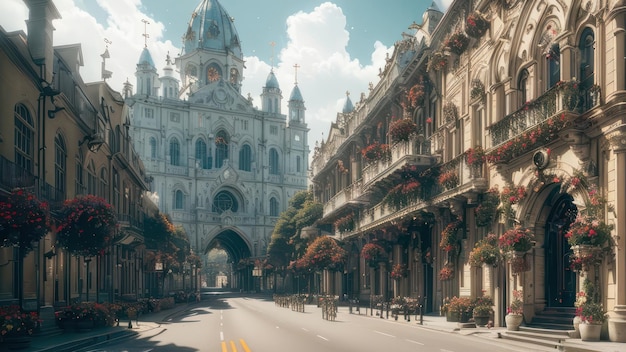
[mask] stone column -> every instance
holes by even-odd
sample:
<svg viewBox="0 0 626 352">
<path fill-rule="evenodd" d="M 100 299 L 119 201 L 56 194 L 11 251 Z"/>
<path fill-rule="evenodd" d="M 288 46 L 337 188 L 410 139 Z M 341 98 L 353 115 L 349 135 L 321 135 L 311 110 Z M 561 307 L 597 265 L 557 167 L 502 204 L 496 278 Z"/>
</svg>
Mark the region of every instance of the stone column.
<svg viewBox="0 0 626 352">
<path fill-rule="evenodd" d="M 609 312 L 609 339 L 613 342 L 626 342 L 626 221 L 623 221 L 626 217 L 626 124 L 623 124 L 620 131 L 611 136 L 610 140 L 615 156 L 614 172 L 615 176 L 614 204 L 615 208 L 615 227 L 614 234 L 618 234 L 615 238 L 616 242 L 615 259 L 615 284 L 614 288 L 615 304 L 613 311 Z"/>
</svg>

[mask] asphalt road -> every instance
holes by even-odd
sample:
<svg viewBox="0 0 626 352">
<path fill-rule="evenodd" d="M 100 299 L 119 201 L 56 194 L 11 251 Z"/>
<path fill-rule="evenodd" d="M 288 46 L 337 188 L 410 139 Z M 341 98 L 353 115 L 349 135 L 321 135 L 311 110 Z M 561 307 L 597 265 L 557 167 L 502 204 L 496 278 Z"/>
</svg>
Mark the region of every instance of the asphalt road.
<svg viewBox="0 0 626 352">
<path fill-rule="evenodd" d="M 206 305 L 194 307 L 177 315 L 163 325 L 165 329 L 153 334 L 143 334 L 136 338 L 125 340 L 118 343 L 92 350 L 104 352 L 194 351 L 239 352 L 269 352 L 296 351 L 300 352 L 341 351 L 392 351 L 396 352 L 411 351 L 464 352 L 481 351 L 511 351 L 520 349 L 510 349 L 505 345 L 474 336 L 466 336 L 424 328 L 415 323 L 400 322 L 361 315 L 340 313 L 335 321 L 323 320 L 320 308 L 308 305 L 304 313 L 276 306 L 272 301 L 254 298 L 220 295 L 206 301 Z"/>
</svg>

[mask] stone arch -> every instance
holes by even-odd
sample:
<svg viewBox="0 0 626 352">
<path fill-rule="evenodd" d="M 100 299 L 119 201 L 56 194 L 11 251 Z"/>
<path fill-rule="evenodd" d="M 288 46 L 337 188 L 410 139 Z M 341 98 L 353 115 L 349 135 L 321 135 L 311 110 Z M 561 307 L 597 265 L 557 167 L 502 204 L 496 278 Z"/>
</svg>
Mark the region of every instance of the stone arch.
<svg viewBox="0 0 626 352">
<path fill-rule="evenodd" d="M 203 253 L 207 254 L 212 249 L 218 248 L 226 251 L 232 263 L 237 263 L 242 259 L 248 258 L 252 256 L 252 240 L 246 236 L 246 234 L 236 227 L 228 226 L 223 226 L 225 227 L 216 228 L 207 235 L 207 239 L 205 247 L 203 249 Z"/>
</svg>

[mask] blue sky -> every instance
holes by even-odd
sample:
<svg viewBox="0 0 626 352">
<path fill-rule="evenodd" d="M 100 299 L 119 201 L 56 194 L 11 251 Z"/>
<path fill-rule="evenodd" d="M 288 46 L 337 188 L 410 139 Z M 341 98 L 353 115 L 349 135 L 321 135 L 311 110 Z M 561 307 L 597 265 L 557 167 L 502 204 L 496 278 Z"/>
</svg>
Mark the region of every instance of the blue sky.
<svg viewBox="0 0 626 352">
<path fill-rule="evenodd" d="M 386 54 L 391 53 L 394 43 L 402 38 L 402 32 L 413 33 L 407 27 L 414 21 L 420 24 L 424 10 L 431 5 L 432 0 L 338 0 L 330 1 L 308 0 L 220 0 L 221 4 L 234 19 L 240 37 L 246 65 L 242 94 L 253 96 L 253 104 L 260 107 L 260 93 L 272 65 L 283 93 L 283 113 L 287 113 L 286 104 L 295 80 L 293 64 L 299 64 L 298 85 L 305 99 L 306 118 L 310 128 L 308 142 L 311 148 L 328 133 L 330 123 L 334 121 L 344 102 L 346 90 L 350 92 L 354 103 L 370 83 L 377 84 L 379 68 L 383 67 Z M 148 47 L 160 73 L 168 52 L 174 57 L 180 52 L 181 38 L 193 11 L 202 0 L 53 0 L 63 19 L 54 20 L 54 45 L 81 44 L 85 65 L 80 69 L 85 82 L 100 81 L 101 56 L 108 44 L 111 58 L 106 61 L 106 68 L 114 74 L 108 81 L 112 88 L 121 91 L 123 82 L 127 80 L 135 85 L 135 66 L 144 45 L 144 24 L 141 20 L 147 20 Z M 23 0 L 0 0 L 0 25 L 7 31 L 26 30 L 27 10 Z M 445 10 L 453 0 L 435 0 L 440 9 Z M 273 51 L 270 42 L 277 43 Z"/>
</svg>

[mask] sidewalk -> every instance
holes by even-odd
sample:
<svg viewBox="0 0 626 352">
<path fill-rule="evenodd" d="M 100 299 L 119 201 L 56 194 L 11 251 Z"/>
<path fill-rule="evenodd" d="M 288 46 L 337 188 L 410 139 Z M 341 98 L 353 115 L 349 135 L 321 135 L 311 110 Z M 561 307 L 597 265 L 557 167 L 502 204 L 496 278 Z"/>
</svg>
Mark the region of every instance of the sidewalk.
<svg viewBox="0 0 626 352">
<path fill-rule="evenodd" d="M 421 325 L 419 316 L 412 315 L 407 322 L 402 315 L 397 318 L 397 324 L 412 324 L 423 328 L 451 333 L 455 333 L 463 335 L 470 335 L 491 340 L 500 344 L 510 345 L 520 347 L 520 350 L 533 351 L 540 349 L 542 347 L 536 345 L 505 339 L 501 336 L 507 333 L 506 327 L 476 327 L 472 324 L 463 324 L 455 322 L 448 322 L 445 316 L 433 315 L 424 315 Z M 563 348 L 558 351 L 587 352 L 622 352 L 626 351 L 626 344 L 606 341 L 594 342 L 588 342 L 577 339 L 570 339 L 563 343 Z M 369 315 L 369 308 L 367 317 L 372 318 L 396 322 L 395 318 L 392 318 L 390 313 L 388 320 L 385 311 L 382 319 L 376 315 L 377 311 L 374 311 L 374 315 Z M 338 311 L 339 314 L 349 314 L 349 307 L 341 306 Z M 360 316 L 366 316 L 365 311 L 362 306 Z M 354 308 L 352 314 L 359 315 Z"/>
<path fill-rule="evenodd" d="M 23 350 L 25 352 L 69 352 L 90 346 L 95 348 L 102 343 L 125 339 L 139 335 L 155 335 L 162 332 L 161 323 L 170 317 L 176 315 L 182 311 L 200 303 L 193 302 L 193 303 L 177 303 L 174 308 L 140 316 L 138 324 L 134 319 L 132 323 L 132 328 L 129 328 L 128 320 L 120 321 L 119 326 L 111 327 L 99 328 L 83 332 L 65 331 L 57 335 L 45 336 L 33 336 L 30 348 Z"/>
<path fill-rule="evenodd" d="M 58 335 L 46 336 L 34 336 L 31 343 L 31 347 L 21 351 L 30 352 L 69 352 L 90 346 L 96 348 L 99 344 L 128 338 L 139 335 L 146 337 L 156 335 L 163 330 L 162 323 L 179 314 L 183 311 L 201 303 L 179 303 L 172 309 L 162 311 L 141 316 L 138 324 L 133 320 L 132 328 L 128 328 L 128 321 L 120 321 L 120 326 L 95 329 L 87 332 L 64 332 Z M 519 347 L 520 351 L 541 350 L 538 346 L 501 338 L 507 332 L 505 327 L 488 328 L 484 327 L 475 327 L 471 324 L 462 324 L 446 321 L 446 318 L 438 315 L 424 315 L 421 325 L 419 316 L 411 315 L 409 321 L 405 320 L 404 316 L 399 316 L 397 320 L 390 315 L 386 318 L 386 311 L 381 319 L 374 311 L 374 315 L 365 314 L 366 310 L 362 306 L 360 315 L 353 306 L 353 315 L 393 322 L 400 324 L 411 324 L 422 328 L 465 335 L 470 335 L 491 340 L 495 343 Z M 626 351 L 626 344 L 603 341 L 599 342 L 584 342 L 579 339 L 572 339 L 567 341 L 561 351 L 569 351 L 588 352 L 592 351 L 605 352 L 615 352 Z M 350 315 L 349 307 L 341 305 L 338 309 L 339 318 L 343 314 Z M 307 305 L 308 309 L 317 309 L 316 305 Z"/>
</svg>

